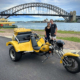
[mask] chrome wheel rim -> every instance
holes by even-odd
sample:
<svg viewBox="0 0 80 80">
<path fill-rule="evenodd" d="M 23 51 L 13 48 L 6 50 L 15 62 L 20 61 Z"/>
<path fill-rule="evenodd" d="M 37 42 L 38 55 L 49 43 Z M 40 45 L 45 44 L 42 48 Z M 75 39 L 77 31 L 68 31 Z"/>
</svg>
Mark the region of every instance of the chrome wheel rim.
<svg viewBox="0 0 80 80">
<path fill-rule="evenodd" d="M 69 71 L 74 71 L 78 70 L 78 64 L 76 60 L 71 58 L 67 58 L 69 59 L 68 62 L 70 66 L 66 66 Z"/>
<path fill-rule="evenodd" d="M 12 49 L 11 48 L 10 55 L 11 59 L 14 60 L 15 60 L 15 51 Z"/>
</svg>

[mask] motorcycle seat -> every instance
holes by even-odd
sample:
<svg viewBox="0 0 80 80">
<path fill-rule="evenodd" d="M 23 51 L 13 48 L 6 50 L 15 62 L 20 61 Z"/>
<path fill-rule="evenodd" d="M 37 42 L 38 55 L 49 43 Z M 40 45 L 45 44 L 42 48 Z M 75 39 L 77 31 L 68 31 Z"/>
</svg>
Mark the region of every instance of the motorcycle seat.
<svg viewBox="0 0 80 80">
<path fill-rule="evenodd" d="M 32 46 L 34 50 L 40 50 L 41 47 L 38 47 L 35 37 L 32 36 L 31 38 Z"/>
</svg>

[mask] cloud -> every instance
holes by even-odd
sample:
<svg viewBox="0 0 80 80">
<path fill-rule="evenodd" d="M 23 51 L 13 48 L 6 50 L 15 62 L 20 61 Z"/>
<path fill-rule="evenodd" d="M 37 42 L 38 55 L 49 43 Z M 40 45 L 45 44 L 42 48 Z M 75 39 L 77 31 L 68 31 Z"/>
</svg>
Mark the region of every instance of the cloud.
<svg viewBox="0 0 80 80">
<path fill-rule="evenodd" d="M 34 17 L 42 18 L 42 16 L 31 16 Z"/>
<path fill-rule="evenodd" d="M 50 16 L 42 16 L 40 17 L 36 16 L 38 17 L 32 16 L 14 16 L 12 17 L 13 16 L 9 17 L 9 20 L 12 21 L 36 21 L 34 20 L 38 21 L 41 20 L 42 21 L 47 18 L 49 21 L 50 19 L 57 20 L 57 19 L 60 20 L 64 20 L 63 17 L 59 17 L 53 16 L 54 17 Z"/>
<path fill-rule="evenodd" d="M 37 0 L 22 0 L 24 1 L 20 0 L 0 0 L 0 11 L 3 11 L 12 7 L 22 4 L 33 2 L 37 2 Z"/>
</svg>

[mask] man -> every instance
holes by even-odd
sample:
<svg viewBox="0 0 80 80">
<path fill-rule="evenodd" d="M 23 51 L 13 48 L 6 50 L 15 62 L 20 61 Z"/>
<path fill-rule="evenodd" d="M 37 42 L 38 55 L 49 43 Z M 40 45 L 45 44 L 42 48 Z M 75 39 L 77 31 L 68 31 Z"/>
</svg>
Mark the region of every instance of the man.
<svg viewBox="0 0 80 80">
<path fill-rule="evenodd" d="M 51 34 L 50 38 L 53 40 L 56 40 L 57 29 L 57 25 L 55 24 L 54 23 L 52 19 L 50 20 L 51 26 Z"/>
</svg>

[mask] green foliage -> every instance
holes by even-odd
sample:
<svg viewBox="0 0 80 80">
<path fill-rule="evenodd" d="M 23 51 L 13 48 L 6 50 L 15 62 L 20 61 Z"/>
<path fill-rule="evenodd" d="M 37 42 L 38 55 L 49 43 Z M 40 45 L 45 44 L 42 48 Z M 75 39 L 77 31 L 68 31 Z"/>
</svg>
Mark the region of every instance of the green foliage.
<svg viewBox="0 0 80 80">
<path fill-rule="evenodd" d="M 0 31 L 0 33 L 4 33 L 6 31 Z"/>
<path fill-rule="evenodd" d="M 78 31 L 66 31 L 58 30 L 58 33 L 60 33 L 64 34 L 62 33 L 67 34 L 80 34 L 80 32 Z"/>
<path fill-rule="evenodd" d="M 37 31 L 43 31 L 45 30 L 36 29 L 32 29 L 30 30 Z"/>
<path fill-rule="evenodd" d="M 44 37 L 44 35 L 39 35 L 42 37 Z"/>
<path fill-rule="evenodd" d="M 80 38 L 76 37 L 57 37 L 57 39 L 61 39 L 70 41 L 79 42 L 80 42 Z"/>
<path fill-rule="evenodd" d="M 1 29 L 15 29 L 13 28 L 0 28 Z"/>
</svg>

